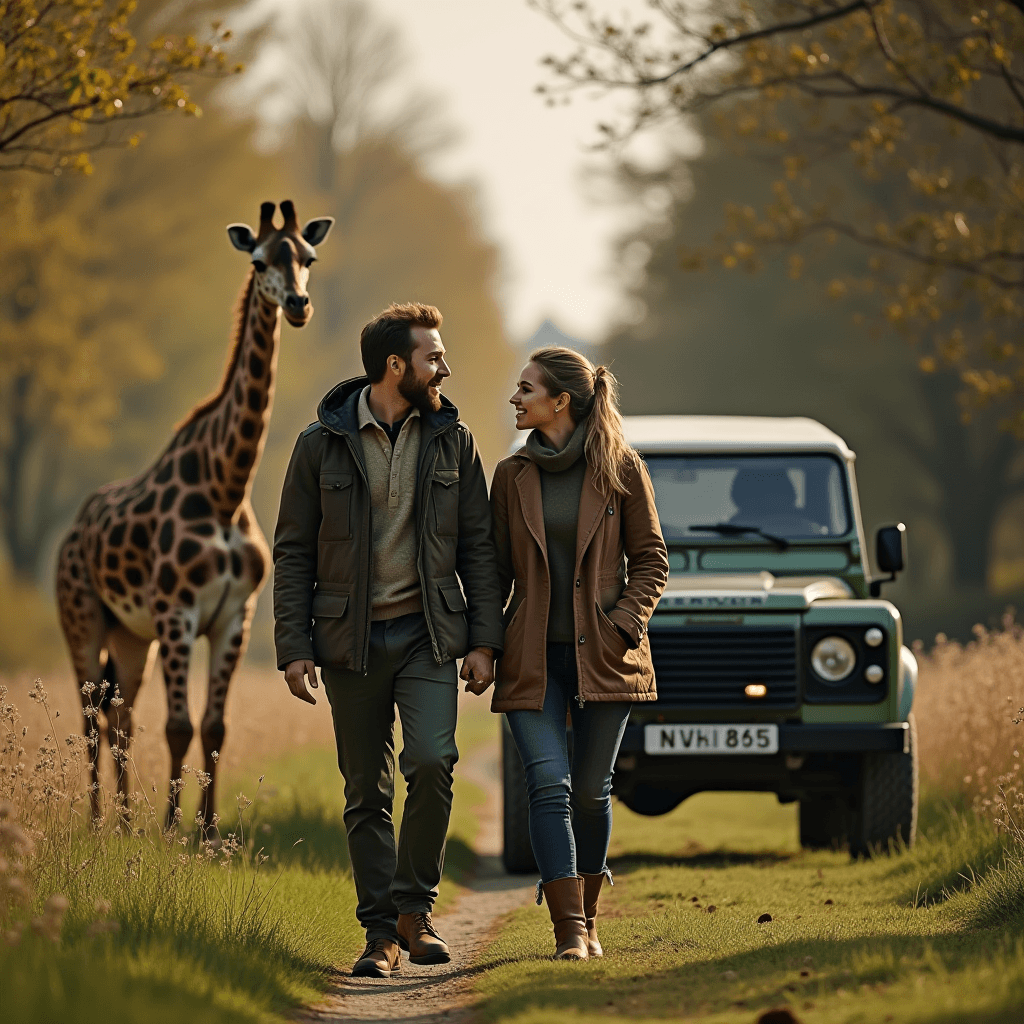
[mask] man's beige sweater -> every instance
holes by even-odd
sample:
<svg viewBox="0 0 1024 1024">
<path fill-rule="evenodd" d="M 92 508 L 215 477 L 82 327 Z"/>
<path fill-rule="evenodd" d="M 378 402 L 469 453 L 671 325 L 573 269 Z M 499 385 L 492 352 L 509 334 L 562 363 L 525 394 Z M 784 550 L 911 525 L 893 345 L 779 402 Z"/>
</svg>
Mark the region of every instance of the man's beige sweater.
<svg viewBox="0 0 1024 1024">
<path fill-rule="evenodd" d="M 422 611 L 422 596 L 417 564 L 417 551 L 414 513 L 421 424 L 420 412 L 414 408 L 403 423 L 393 450 L 387 434 L 374 417 L 368 403 L 370 387 L 366 386 L 361 394 L 358 405 L 358 421 L 371 498 L 372 544 L 371 620 L 383 620 Z"/>
</svg>

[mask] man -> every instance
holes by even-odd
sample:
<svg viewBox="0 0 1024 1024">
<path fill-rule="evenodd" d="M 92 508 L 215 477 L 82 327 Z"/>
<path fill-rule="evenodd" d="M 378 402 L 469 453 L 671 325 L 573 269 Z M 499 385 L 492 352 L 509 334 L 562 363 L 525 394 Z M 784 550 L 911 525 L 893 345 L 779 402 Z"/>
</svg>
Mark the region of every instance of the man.
<svg viewBox="0 0 1024 1024">
<path fill-rule="evenodd" d="M 358 901 L 357 916 L 366 933 L 367 946 L 353 968 L 353 976 L 387 977 L 400 969 L 400 946 L 419 964 L 448 963 L 449 950 L 432 925 L 431 913 L 441 875 L 452 794 L 458 685 L 454 659 L 465 656 L 461 675 L 476 692 L 492 680 L 495 655 L 502 643 L 501 609 L 485 476 L 473 436 L 439 388 L 450 373 L 439 331 L 442 315 L 432 305 L 393 304 L 363 327 L 360 349 L 366 376 L 339 383 L 320 403 L 317 420 L 298 437 L 286 475 L 274 545 L 277 661 L 294 696 L 316 703 L 305 682 L 317 689 L 317 664 L 331 705 L 346 799 L 345 824 Z M 395 704 L 401 716 L 404 744 L 399 763 L 409 790 L 397 850 L 393 825 Z"/>
</svg>

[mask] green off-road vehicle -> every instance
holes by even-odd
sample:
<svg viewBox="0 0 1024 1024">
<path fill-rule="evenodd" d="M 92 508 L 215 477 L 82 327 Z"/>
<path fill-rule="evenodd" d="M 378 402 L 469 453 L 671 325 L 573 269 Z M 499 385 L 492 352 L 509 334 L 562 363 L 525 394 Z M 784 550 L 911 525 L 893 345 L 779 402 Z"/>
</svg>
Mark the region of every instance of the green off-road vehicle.
<svg viewBox="0 0 1024 1024">
<path fill-rule="evenodd" d="M 799 802 L 800 842 L 807 848 L 848 846 L 853 854 L 915 838 L 918 792 L 917 756 L 912 708 L 918 668 L 912 653 L 904 646 L 900 613 L 879 591 L 905 566 L 905 530 L 902 524 L 878 529 L 875 560 L 884 577 L 871 577 L 854 475 L 854 454 L 842 439 L 819 423 L 805 418 L 647 416 L 625 418 L 627 439 L 643 455 L 652 477 L 671 568 L 668 586 L 648 626 L 659 700 L 634 705 L 615 767 L 612 792 L 633 811 L 647 815 L 665 815 L 691 794 L 708 790 L 773 792 L 781 802 Z M 523 769 L 506 725 L 503 730 L 504 862 L 509 871 L 533 871 Z"/>
</svg>

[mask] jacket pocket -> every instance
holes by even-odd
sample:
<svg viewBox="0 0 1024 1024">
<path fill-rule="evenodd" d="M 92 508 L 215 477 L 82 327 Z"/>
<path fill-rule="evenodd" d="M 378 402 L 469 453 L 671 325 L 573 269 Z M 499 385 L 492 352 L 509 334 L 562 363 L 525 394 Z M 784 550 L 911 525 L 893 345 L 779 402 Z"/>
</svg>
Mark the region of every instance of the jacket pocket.
<svg viewBox="0 0 1024 1024">
<path fill-rule="evenodd" d="M 614 661 L 615 658 L 623 659 L 632 648 L 617 626 L 609 617 L 598 602 L 596 606 L 600 631 L 604 642 L 609 649 L 609 653 Z"/>
<path fill-rule="evenodd" d="M 443 536 L 458 536 L 459 487 L 459 469 L 435 469 L 431 488 L 436 534 Z"/>
<path fill-rule="evenodd" d="M 351 518 L 351 506 L 353 477 L 351 473 L 325 472 L 320 475 L 322 518 L 320 533 L 320 540 L 346 540 L 352 537 Z"/>
<path fill-rule="evenodd" d="M 354 642 L 354 625 L 352 616 L 347 614 L 351 595 L 346 592 L 326 592 L 318 588 L 313 594 L 312 609 L 313 623 L 312 634 L 315 662 L 320 665 L 330 665 L 347 664 L 351 659 Z"/>
<path fill-rule="evenodd" d="M 468 610 L 464 595 L 458 582 L 455 577 L 449 577 L 438 581 L 438 587 L 441 592 L 449 611 L 453 613 L 464 613 Z"/>
<path fill-rule="evenodd" d="M 436 592 L 439 598 L 430 600 L 431 616 L 439 652 L 444 660 L 461 657 L 466 653 L 468 642 L 468 625 L 466 620 L 467 604 L 457 577 L 453 575 L 435 579 Z"/>
<path fill-rule="evenodd" d="M 527 615 L 527 601 L 524 594 L 517 603 L 515 595 L 504 615 L 508 616 L 504 632 L 504 648 L 498 660 L 496 674 L 496 699 L 509 699 L 509 689 L 518 683 L 523 657 L 523 630 Z"/>
</svg>

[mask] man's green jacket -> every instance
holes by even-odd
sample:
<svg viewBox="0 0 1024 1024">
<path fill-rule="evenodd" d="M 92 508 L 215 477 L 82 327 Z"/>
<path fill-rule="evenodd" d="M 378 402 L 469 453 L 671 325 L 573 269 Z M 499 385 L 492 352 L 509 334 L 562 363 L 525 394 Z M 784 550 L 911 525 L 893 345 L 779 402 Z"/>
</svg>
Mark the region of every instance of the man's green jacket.
<svg viewBox="0 0 1024 1024">
<path fill-rule="evenodd" d="M 370 628 L 370 590 L 373 562 L 370 496 L 357 417 L 358 398 L 369 379 L 361 377 L 341 382 L 326 395 L 318 409 L 318 421 L 299 435 L 286 473 L 274 543 L 274 596 L 276 653 L 279 668 L 299 659 L 366 674 Z M 438 664 L 458 658 L 474 647 L 489 647 L 499 653 L 503 643 L 502 612 L 485 475 L 474 438 L 451 403 L 443 397 L 441 410 L 422 417 L 415 514 L 418 568 L 424 611 Z"/>
</svg>

